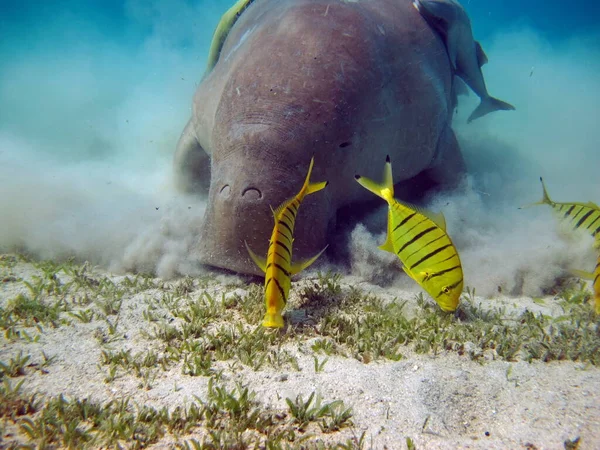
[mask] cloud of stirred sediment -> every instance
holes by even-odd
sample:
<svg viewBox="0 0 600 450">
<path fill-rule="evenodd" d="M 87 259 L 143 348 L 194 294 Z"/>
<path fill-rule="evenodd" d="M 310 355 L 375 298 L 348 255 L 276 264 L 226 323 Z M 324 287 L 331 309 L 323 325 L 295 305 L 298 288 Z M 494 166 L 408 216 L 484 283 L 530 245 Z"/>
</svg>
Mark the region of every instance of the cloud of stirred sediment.
<svg viewBox="0 0 600 450">
<path fill-rule="evenodd" d="M 600 101 L 600 82 L 596 74 L 600 68 L 600 48 L 593 36 L 581 36 L 551 43 L 532 30 L 520 28 L 496 34 L 489 42 L 482 42 L 490 61 L 483 69 L 490 94 L 515 105 L 517 111 L 492 113 L 467 125 L 465 120 L 478 103 L 476 95 L 461 97 L 454 126 L 470 170 L 468 182 L 457 192 L 435 198 L 430 209 L 444 212 L 448 225 L 448 231 L 460 252 L 467 285 L 486 295 L 498 293 L 535 296 L 551 289 L 557 278 L 571 267 L 593 271 L 595 259 L 590 236 L 571 237 L 561 232 L 549 206 L 538 206 L 520 210 L 520 206 L 542 200 L 542 188 L 539 179 L 542 175 L 554 201 L 600 202 L 600 186 L 597 173 L 600 166 L 600 128 L 596 125 Z M 384 235 L 377 238 L 363 227 L 356 227 L 352 241 L 355 271 L 377 280 L 393 261 L 384 253 L 372 250 L 372 244 L 384 242 Z M 390 282 L 403 283 L 402 274 Z"/>
<path fill-rule="evenodd" d="M 191 250 L 205 207 L 203 199 L 180 195 L 172 186 L 171 161 L 176 142 L 190 112 L 192 95 L 204 69 L 211 34 L 221 14 L 231 5 L 220 2 L 152 1 L 128 1 L 113 22 L 110 14 L 70 9 L 50 9 L 11 18 L 0 46 L 0 210 L 0 250 L 22 249 L 42 258 L 78 257 L 117 271 L 149 270 L 165 277 L 199 271 Z M 551 196 L 558 201 L 599 201 L 600 131 L 597 121 L 600 98 L 600 49 L 594 36 L 578 36 L 550 42 L 533 28 L 502 30 L 482 43 L 490 60 L 483 68 L 490 94 L 515 105 L 517 111 L 493 113 L 468 125 L 465 120 L 477 104 L 477 96 L 461 97 L 454 125 L 472 175 L 460 191 L 434 199 L 431 208 L 445 212 L 449 233 L 458 247 L 464 265 L 466 284 L 483 294 L 507 293 L 535 295 L 550 287 L 567 266 L 591 270 L 594 258 L 587 241 L 567 240 L 559 235 L 548 207 L 519 210 L 519 206 L 541 199 L 540 175 L 544 177 Z M 383 241 L 381 220 L 375 217 L 354 230 L 351 242 L 352 272 L 379 283 L 410 286 L 395 259 L 375 248 Z M 29 29 L 28 39 L 23 39 L 23 25 Z"/>
</svg>

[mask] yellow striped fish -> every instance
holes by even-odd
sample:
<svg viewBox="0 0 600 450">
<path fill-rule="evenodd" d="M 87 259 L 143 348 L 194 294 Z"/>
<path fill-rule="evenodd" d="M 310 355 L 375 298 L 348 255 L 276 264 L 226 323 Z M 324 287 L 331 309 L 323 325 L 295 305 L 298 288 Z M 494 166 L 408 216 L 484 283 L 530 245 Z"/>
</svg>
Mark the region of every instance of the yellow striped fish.
<svg viewBox="0 0 600 450">
<path fill-rule="evenodd" d="M 396 254 L 402 262 L 404 271 L 430 294 L 444 311 L 455 311 L 458 305 L 463 286 L 463 273 L 459 256 L 450 238 L 445 231 L 445 220 L 442 214 L 434 216 L 416 207 L 394 200 L 394 189 L 390 158 L 387 156 L 385 165 L 383 185 L 377 184 L 373 181 L 359 175 L 354 176 L 359 184 L 388 202 L 389 206 L 388 216 L 387 237 L 385 243 L 378 248 Z"/>
<path fill-rule="evenodd" d="M 543 197 L 541 201 L 532 204 L 527 206 L 547 204 L 551 206 L 558 218 L 572 230 L 584 230 L 591 234 L 595 239 L 595 247 L 600 248 L 600 207 L 593 202 L 583 203 L 565 203 L 555 202 L 551 200 L 548 194 L 544 183 L 542 177 L 540 177 L 543 189 Z"/>
<path fill-rule="evenodd" d="M 594 272 L 590 273 L 578 270 L 572 270 L 571 272 L 575 275 L 585 279 L 593 279 L 593 286 L 595 302 L 595 310 L 596 314 L 600 315 L 600 254 L 599 254 L 595 268 Z"/>
<path fill-rule="evenodd" d="M 254 0 L 238 0 L 221 18 L 215 30 L 209 51 L 209 55 L 207 64 L 206 73 L 210 72 L 216 64 L 220 55 L 224 43 L 231 29 L 242 14 Z"/>
<path fill-rule="evenodd" d="M 309 266 L 325 251 L 326 247 L 313 257 L 305 261 L 294 264 L 291 263 L 292 255 L 293 232 L 298 209 L 305 196 L 321 190 L 327 186 L 329 182 L 309 183 L 314 161 L 314 156 L 310 162 L 308 172 L 302 188 L 296 196 L 284 202 L 273 212 L 275 223 L 269 246 L 266 260 L 255 254 L 245 242 L 246 247 L 250 256 L 255 263 L 265 274 L 265 291 L 266 313 L 262 323 L 263 326 L 280 328 L 284 326 L 283 318 L 281 313 L 287 301 L 291 284 L 291 276 L 299 272 Z"/>
</svg>

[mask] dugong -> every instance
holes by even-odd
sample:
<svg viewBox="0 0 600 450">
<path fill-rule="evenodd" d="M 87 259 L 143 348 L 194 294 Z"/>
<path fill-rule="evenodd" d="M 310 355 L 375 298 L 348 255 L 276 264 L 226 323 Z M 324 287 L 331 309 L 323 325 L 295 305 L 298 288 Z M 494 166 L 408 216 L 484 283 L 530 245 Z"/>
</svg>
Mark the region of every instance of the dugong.
<svg viewBox="0 0 600 450">
<path fill-rule="evenodd" d="M 355 173 L 378 178 L 382 159 L 388 154 L 398 163 L 394 175 L 397 197 L 403 198 L 402 191 L 422 189 L 414 181 L 426 179 L 441 187 L 457 186 L 465 172 L 465 164 L 451 125 L 453 110 L 453 72 L 443 40 L 412 5 L 412 0 L 256 0 L 238 3 L 246 9 L 233 20 L 221 21 L 229 31 L 221 44 L 215 44 L 217 59 L 198 85 L 192 104 L 192 115 L 181 136 L 174 157 L 175 178 L 182 189 L 208 196 L 205 218 L 199 231 L 197 253 L 201 263 L 243 273 L 261 275 L 246 251 L 245 242 L 259 255 L 266 255 L 273 224 L 273 209 L 296 194 L 303 184 L 306 168 L 314 154 L 314 179 L 330 181 L 327 190 L 306 199 L 297 217 L 292 254 L 301 260 L 316 254 L 333 240 L 339 211 L 361 212 L 362 202 L 372 201 L 372 195 L 354 181 Z"/>
<path fill-rule="evenodd" d="M 499 110 L 515 110 L 514 106 L 510 104 L 490 96 L 487 91 L 481 68 L 488 60 L 479 42 L 475 41 L 472 34 L 471 22 L 466 12 L 457 0 L 414 0 L 414 6 L 420 12 L 430 25 L 439 31 L 445 41 L 449 58 L 457 76 L 463 79 L 470 88 L 480 97 L 481 101 L 479 105 L 468 118 L 468 123 L 491 112 Z"/>
</svg>

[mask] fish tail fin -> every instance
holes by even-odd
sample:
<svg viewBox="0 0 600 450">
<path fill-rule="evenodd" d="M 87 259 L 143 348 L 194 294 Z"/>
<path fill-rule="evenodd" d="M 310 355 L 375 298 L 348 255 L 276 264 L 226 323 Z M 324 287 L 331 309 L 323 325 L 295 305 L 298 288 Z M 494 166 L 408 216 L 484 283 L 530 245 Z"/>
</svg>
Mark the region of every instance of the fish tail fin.
<svg viewBox="0 0 600 450">
<path fill-rule="evenodd" d="M 518 209 L 539 205 L 542 205 L 547 204 L 552 206 L 554 203 L 550 198 L 547 191 L 545 184 L 542 177 L 540 177 L 540 180 L 542 184 L 543 192 L 543 196 L 541 200 L 524 206 Z"/>
<path fill-rule="evenodd" d="M 500 110 L 515 110 L 514 106 L 508 103 L 493 97 L 488 96 L 483 98 L 482 98 L 480 103 L 476 109 L 472 112 L 468 119 L 468 123 L 489 113 Z"/>
<path fill-rule="evenodd" d="M 284 327 L 284 322 L 283 318 L 281 314 L 276 312 L 267 312 L 263 320 L 262 325 L 263 327 L 276 328 L 280 328 Z"/>
<path fill-rule="evenodd" d="M 306 195 L 314 193 L 319 191 L 325 188 L 329 183 L 328 181 L 323 181 L 325 182 L 312 183 L 307 186 Z"/>
<path fill-rule="evenodd" d="M 304 184 L 302 188 L 304 195 L 308 195 L 319 191 L 323 189 L 327 186 L 329 182 L 327 181 L 314 183 L 310 183 L 310 179 L 314 163 L 314 155 L 311 159 L 307 175 L 305 179 Z"/>
<path fill-rule="evenodd" d="M 357 174 L 355 177 L 356 181 L 362 186 L 376 195 L 388 201 L 394 197 L 394 188 L 390 157 L 389 154 L 386 158 L 383 177 L 383 182 L 379 184 L 370 179 Z"/>
<path fill-rule="evenodd" d="M 555 203 L 550 199 L 545 184 L 542 177 L 540 177 L 540 181 L 542 185 L 543 191 L 543 197 L 539 204 L 547 204 L 551 205 Z"/>
</svg>

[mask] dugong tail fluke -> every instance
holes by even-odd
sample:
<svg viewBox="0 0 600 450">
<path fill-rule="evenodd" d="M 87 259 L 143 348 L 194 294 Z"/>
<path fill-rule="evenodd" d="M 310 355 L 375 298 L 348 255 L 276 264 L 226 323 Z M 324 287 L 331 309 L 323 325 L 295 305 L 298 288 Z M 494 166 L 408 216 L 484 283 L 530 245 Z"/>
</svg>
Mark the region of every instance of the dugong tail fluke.
<svg viewBox="0 0 600 450">
<path fill-rule="evenodd" d="M 489 96 L 482 98 L 480 103 L 476 109 L 471 113 L 467 121 L 469 123 L 476 119 L 481 117 L 489 113 L 500 110 L 515 110 L 514 106 L 508 103 L 493 97 Z"/>
</svg>

